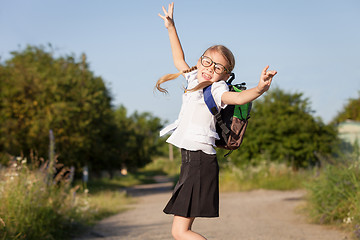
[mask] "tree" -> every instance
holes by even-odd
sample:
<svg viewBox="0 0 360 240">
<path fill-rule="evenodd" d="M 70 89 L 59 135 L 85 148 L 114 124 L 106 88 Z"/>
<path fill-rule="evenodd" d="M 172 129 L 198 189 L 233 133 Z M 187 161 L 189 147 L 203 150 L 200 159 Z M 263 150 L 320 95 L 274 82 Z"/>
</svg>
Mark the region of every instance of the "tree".
<svg viewBox="0 0 360 240">
<path fill-rule="evenodd" d="M 158 134 L 159 130 L 162 126 L 160 119 L 148 113 L 135 113 L 128 117 L 124 105 L 115 110 L 111 107 L 111 96 L 102 78 L 96 76 L 90 71 L 84 53 L 78 61 L 74 56 L 66 56 L 54 57 L 54 53 L 43 48 L 30 46 L 19 52 L 12 52 L 12 58 L 0 65 L 0 162 L 3 155 L 22 156 L 28 157 L 32 151 L 39 157 L 47 158 L 49 149 L 49 130 L 53 131 L 55 138 L 55 150 L 59 160 L 66 165 L 80 169 L 87 164 L 93 172 L 108 170 L 111 174 L 125 165 L 129 168 L 135 169 L 148 163 L 158 151 L 160 144 Z"/>
<path fill-rule="evenodd" d="M 260 158 L 267 158 L 273 161 L 284 161 L 292 165 L 295 169 L 312 165 L 318 161 L 318 155 L 330 153 L 332 144 L 336 139 L 336 130 L 331 125 L 327 126 L 319 119 L 314 118 L 311 114 L 312 112 L 308 99 L 303 99 L 301 93 L 290 94 L 276 88 L 265 95 L 254 103 L 254 105 L 248 127 L 243 144 L 239 150 L 230 155 L 231 160 L 239 165 L 244 159 L 253 160 Z"/>
<path fill-rule="evenodd" d="M 339 112 L 337 116 L 334 118 L 333 122 L 339 123 L 345 121 L 345 120 L 349 120 L 360 121 L 360 90 L 359 92 L 359 97 L 357 98 L 350 98 L 343 108 L 343 110 Z"/>
<path fill-rule="evenodd" d="M 59 159 L 66 164 L 80 167 L 96 158 L 103 158 L 104 146 L 104 131 L 111 121 L 112 113 L 111 104 L 111 97 L 102 79 L 95 76 L 89 69 L 84 53 L 78 62 L 74 56 L 54 57 L 52 52 L 48 51 L 43 47 L 35 47 L 29 46 L 24 51 L 11 53 L 12 57 L 1 66 L 0 79 L 2 83 L 1 96 L 0 121 L 0 151 L 16 156 L 21 154 L 28 156 L 31 150 L 35 151 L 39 156 L 47 157 L 48 149 L 48 135 L 50 128 L 54 132 L 56 144 L 56 152 L 60 154 Z"/>
<path fill-rule="evenodd" d="M 118 133 L 118 141 L 120 144 L 117 151 L 123 160 L 122 164 L 131 169 L 143 166 L 151 161 L 151 157 L 158 154 L 159 146 L 165 143 L 159 139 L 159 130 L 163 127 L 160 119 L 147 112 L 140 114 L 136 112 L 128 117 L 126 109 L 123 105 L 115 110 L 115 120 L 118 128 L 123 130 Z"/>
<path fill-rule="evenodd" d="M 158 149 L 159 145 L 164 143 L 160 141 L 159 132 L 162 127 L 161 121 L 159 117 L 154 117 L 152 114 L 147 112 L 140 114 L 136 112 L 130 118 L 136 123 L 135 125 L 134 132 L 135 140 L 138 151 L 136 151 L 134 156 L 138 162 L 137 161 L 137 166 L 143 166 L 151 161 L 151 156 L 159 154 Z"/>
</svg>

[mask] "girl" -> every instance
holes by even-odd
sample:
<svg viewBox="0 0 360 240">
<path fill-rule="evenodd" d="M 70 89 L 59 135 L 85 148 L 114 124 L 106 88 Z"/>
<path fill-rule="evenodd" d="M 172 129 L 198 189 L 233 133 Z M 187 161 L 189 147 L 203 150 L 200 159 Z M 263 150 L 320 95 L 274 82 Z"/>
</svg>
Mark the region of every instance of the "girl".
<svg viewBox="0 0 360 240">
<path fill-rule="evenodd" d="M 226 82 L 235 66 L 234 57 L 230 50 L 221 45 L 216 45 L 207 49 L 194 67 L 190 68 L 186 62 L 173 20 L 174 3 L 170 3 L 167 11 L 163 6 L 164 15 L 158 14 L 163 19 L 168 32 L 175 66 L 180 72 L 176 74 L 168 74 L 158 80 L 155 87 L 162 92 L 167 91 L 159 85 L 165 82 L 176 78 L 182 74 L 186 79 L 188 84 L 187 89 L 183 95 L 183 101 L 178 120 L 174 123 L 162 130 L 160 134 L 163 135 L 170 131 L 175 130 L 166 142 L 181 148 L 182 162 L 179 180 L 174 189 L 173 194 L 164 210 L 165 213 L 174 215 L 172 227 L 172 234 L 175 239 L 206 239 L 199 234 L 192 231 L 191 227 L 196 217 L 219 217 L 219 194 L 218 177 L 219 169 L 216 156 L 215 141 L 218 137 L 215 126 L 215 119 L 208 109 L 204 101 L 202 89 L 212 83 L 212 94 L 217 105 L 223 109 L 227 105 L 240 105 L 254 100 L 268 90 L 276 71 L 268 71 L 268 65 L 263 69 L 257 87 L 240 92 L 229 92 Z"/>
</svg>

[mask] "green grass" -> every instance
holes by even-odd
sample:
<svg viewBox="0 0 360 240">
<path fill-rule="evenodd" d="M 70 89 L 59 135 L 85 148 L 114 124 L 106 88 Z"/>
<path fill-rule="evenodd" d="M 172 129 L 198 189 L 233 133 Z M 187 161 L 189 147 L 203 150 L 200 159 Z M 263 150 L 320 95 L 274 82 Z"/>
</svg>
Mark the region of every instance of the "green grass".
<svg viewBox="0 0 360 240">
<path fill-rule="evenodd" d="M 151 177 L 153 173 L 145 172 L 137 172 L 135 173 L 130 173 L 125 176 L 118 176 L 111 179 L 107 178 L 94 179 L 90 181 L 84 186 L 82 188 L 82 192 L 87 192 L 82 195 L 86 194 L 88 201 L 90 207 L 93 211 L 90 221 L 89 220 L 88 225 L 93 223 L 104 218 L 124 211 L 128 209 L 127 205 L 135 202 L 136 200 L 126 195 L 125 188 L 140 184 L 145 184 L 154 182 Z M 81 182 L 77 183 L 81 185 Z"/>
<path fill-rule="evenodd" d="M 83 211 L 85 202 L 80 197 L 75 194 L 76 189 L 71 187 L 67 182 L 57 179 L 51 179 L 44 169 L 29 170 L 26 165 L 15 163 L 16 166 L 1 171 L 0 188 L 0 216 L 1 220 L 0 231 L 0 239 L 55 239 L 55 235 L 59 239 L 65 239 L 71 235 L 71 231 L 75 228 L 82 222 L 87 212 Z"/>
<path fill-rule="evenodd" d="M 312 220 L 316 223 L 337 225 L 353 233 L 354 238 L 360 239 L 360 161 L 349 160 L 351 161 L 343 161 L 340 163 L 333 165 L 328 165 L 324 167 L 319 176 L 307 184 L 308 193 L 308 202 L 307 211 Z"/>
<path fill-rule="evenodd" d="M 163 157 L 158 159 L 135 173 L 129 173 L 128 175 L 115 177 L 111 179 L 107 178 L 94 179 L 85 184 L 80 181 L 73 183 L 68 182 L 58 174 L 54 182 L 51 174 L 41 166 L 39 168 L 29 169 L 24 160 L 19 160 L 13 167 L 0 169 L 0 240 L 37 239 L 48 240 L 57 239 L 70 239 L 98 221 L 104 218 L 126 210 L 130 204 L 136 201 L 125 194 L 124 188 L 139 184 L 154 183 L 153 177 L 157 175 L 168 175 L 173 177 L 178 174 L 180 165 L 179 160 L 171 162 Z"/>
<path fill-rule="evenodd" d="M 87 188 L 91 194 L 94 194 L 105 191 L 118 191 L 124 188 L 136 185 L 141 184 L 153 183 L 154 181 L 152 178 L 151 174 L 146 172 L 138 172 L 134 173 L 130 173 L 125 176 L 118 176 L 111 179 L 106 177 L 104 178 L 99 178 L 90 180 L 83 188 L 85 189 Z M 82 186 L 82 184 L 81 180 L 77 183 Z"/>
<path fill-rule="evenodd" d="M 105 218 L 119 213 L 124 211 L 128 209 L 127 205 L 135 202 L 135 200 L 126 196 L 126 193 L 117 191 L 105 190 L 106 191 L 101 191 L 94 194 L 89 194 L 88 198 L 89 206 L 92 209 L 93 213 L 91 217 L 91 222 L 87 223 L 90 225 L 94 224 L 95 222 Z"/>
<path fill-rule="evenodd" d="M 280 190 L 291 190 L 304 188 L 304 184 L 312 173 L 308 171 L 299 171 L 295 172 L 289 167 L 283 164 L 264 161 L 254 166 L 249 164 L 240 167 L 229 165 L 223 166 L 220 171 L 220 191 L 226 192 L 227 191 L 247 191 L 257 189 Z"/>
<path fill-rule="evenodd" d="M 322 224 L 334 224 L 352 233 L 355 239 L 360 239 L 360 161 L 332 159 L 333 165 L 327 165 L 321 168 L 293 171 L 293 169 L 285 164 L 267 161 L 261 161 L 254 164 L 245 164 L 241 166 L 235 166 L 230 163 L 223 163 L 220 168 L 220 189 L 222 192 L 231 191 L 248 191 L 257 189 L 280 190 L 288 190 L 303 189 L 307 190 L 307 204 L 305 209 L 303 209 L 310 219 L 314 222 Z M 144 169 L 161 171 L 175 177 L 179 175 L 180 160 L 178 159 L 172 162 L 164 158 L 156 160 Z"/>
<path fill-rule="evenodd" d="M 149 172 L 154 174 L 152 175 L 166 175 L 170 177 L 175 177 L 180 174 L 181 157 L 176 158 L 172 161 L 171 162 L 168 158 L 162 157 L 158 157 L 152 162 L 145 166 L 144 168 L 139 171 L 142 172 Z"/>
<path fill-rule="evenodd" d="M 113 177 L 113 179 L 105 178 L 89 181 L 85 187 L 80 181 L 72 185 L 61 178 L 49 182 L 49 177 L 43 168 L 29 170 L 26 165 L 17 162 L 15 167 L 0 170 L 0 240 L 17 239 L 69 239 L 83 230 L 85 226 L 90 226 L 102 219 L 125 210 L 135 200 L 125 195 L 124 188 L 139 184 L 152 183 L 155 175 L 167 175 L 176 181 L 180 171 L 180 157 L 171 162 L 166 158 L 158 158 L 135 173 L 131 173 L 126 176 Z M 314 222 L 325 224 L 336 224 L 352 232 L 356 239 L 360 239 L 360 161 L 344 161 L 340 164 L 328 165 L 317 171 L 318 175 L 312 170 L 294 171 L 285 164 L 263 161 L 256 164 L 245 164 L 239 167 L 229 164 L 222 164 L 220 171 L 220 191 L 247 191 L 257 189 L 290 190 L 307 188 L 308 193 L 306 210 Z"/>
<path fill-rule="evenodd" d="M 257 189 L 290 190 L 304 188 L 304 184 L 313 173 L 312 171 L 299 171 L 295 172 L 289 167 L 284 164 L 263 161 L 254 166 L 250 164 L 239 167 L 229 164 L 221 164 L 220 171 L 220 191 L 245 191 Z M 180 171 L 181 162 L 179 157 L 173 161 L 170 161 L 166 158 L 157 158 L 151 163 L 141 170 L 144 171 L 151 171 L 161 173 L 173 177 L 175 183 L 177 181 Z"/>
<path fill-rule="evenodd" d="M 69 239 L 83 230 L 85 226 L 90 226 L 104 218 L 126 210 L 135 200 L 127 196 L 123 189 L 134 185 L 154 182 L 153 177 L 159 175 L 167 175 L 176 181 L 180 171 L 180 157 L 171 162 L 166 158 L 158 158 L 135 173 L 130 173 L 126 176 L 119 176 L 112 179 L 106 178 L 96 179 L 88 182 L 86 186 L 79 182 L 71 185 L 60 178 L 50 184 L 47 175 L 41 168 L 30 170 L 19 162 L 16 167 L 0 171 L 0 240 L 15 239 Z M 220 171 L 220 191 L 247 191 L 257 189 L 284 190 L 307 189 L 308 193 L 307 199 L 308 203 L 306 209 L 309 215 L 314 222 L 325 224 L 336 224 L 352 232 L 356 239 L 360 239 L 360 163 L 356 161 L 344 161 L 340 164 L 334 165 L 327 165 L 315 174 L 314 170 L 302 170 L 294 172 L 290 167 L 284 164 L 265 161 L 254 164 L 245 164 L 241 166 L 236 166 L 229 164 L 222 164 Z"/>
<path fill-rule="evenodd" d="M 146 174 L 130 174 L 126 177 L 111 179 L 102 179 L 89 182 L 86 189 L 81 183 L 72 185 L 58 174 L 54 180 L 43 167 L 30 170 L 25 163 L 22 165 L 20 160 L 12 167 L 5 169 L 1 169 L 0 174 L 0 240 L 27 239 L 27 240 L 38 239 L 46 240 L 59 239 L 70 239 L 98 221 L 103 218 L 118 213 L 127 209 L 127 205 L 135 201 L 126 195 L 120 188 L 150 181 Z"/>
</svg>

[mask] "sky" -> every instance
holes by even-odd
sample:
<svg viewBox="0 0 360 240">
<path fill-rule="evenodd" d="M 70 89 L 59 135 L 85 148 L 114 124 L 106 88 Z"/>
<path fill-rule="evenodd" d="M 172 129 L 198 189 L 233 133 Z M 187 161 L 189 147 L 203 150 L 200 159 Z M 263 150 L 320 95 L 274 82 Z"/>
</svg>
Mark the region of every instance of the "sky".
<svg viewBox="0 0 360 240">
<path fill-rule="evenodd" d="M 272 85 L 290 93 L 302 93 L 309 101 L 315 117 L 320 117 L 326 124 L 334 118 L 350 98 L 359 98 L 360 91 L 360 0 L 275 0 L 271 1 L 259 0 L 179 0 L 175 1 L 174 19 L 188 65 L 193 66 L 204 51 L 211 45 L 224 44 L 235 54 L 236 64 L 234 71 L 236 75 L 235 83 L 246 82 L 249 88 L 257 86 L 262 69 L 267 65 L 278 71 Z M 155 0 L 139 0 L 133 1 L 111 0 L 102 1 L 98 0 L 0 0 L 0 59 L 2 63 L 11 57 L 10 51 L 22 51 L 27 45 L 38 46 L 52 46 L 58 56 L 74 55 L 79 59 L 84 52 L 92 72 L 103 79 L 111 93 L 114 107 L 121 105 L 125 106 L 129 114 L 136 112 L 149 112 L 165 121 L 175 121 L 181 106 L 181 96 L 185 82 L 182 76 L 163 85 L 170 91 L 167 96 L 153 90 L 157 79 L 167 73 L 175 73 L 167 31 L 158 13 L 162 13 L 162 6 L 167 6 L 171 1 Z"/>
</svg>

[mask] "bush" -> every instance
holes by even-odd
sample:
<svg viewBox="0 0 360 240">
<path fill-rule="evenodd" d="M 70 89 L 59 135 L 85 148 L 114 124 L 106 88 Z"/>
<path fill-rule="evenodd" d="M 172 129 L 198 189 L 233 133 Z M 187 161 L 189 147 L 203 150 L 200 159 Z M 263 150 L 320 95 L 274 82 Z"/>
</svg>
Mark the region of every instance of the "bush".
<svg viewBox="0 0 360 240">
<path fill-rule="evenodd" d="M 308 210 L 310 215 L 314 221 L 324 224 L 337 224 L 352 230 L 356 238 L 360 239 L 360 161 L 344 161 L 338 164 L 325 166 L 319 177 L 310 182 L 307 186 L 308 192 Z"/>
<path fill-rule="evenodd" d="M 1 169 L 0 174 L 0 239 L 65 239 L 71 235 L 72 230 L 88 219 L 88 215 L 93 214 L 89 210 L 89 204 L 86 197 L 82 197 L 76 194 L 77 187 L 71 188 L 70 183 L 66 179 L 62 178 L 64 171 L 60 171 L 57 175 L 50 175 L 47 169 L 43 167 L 35 170 L 30 170 L 26 165 L 26 160 L 19 159 L 6 169 Z"/>
</svg>

